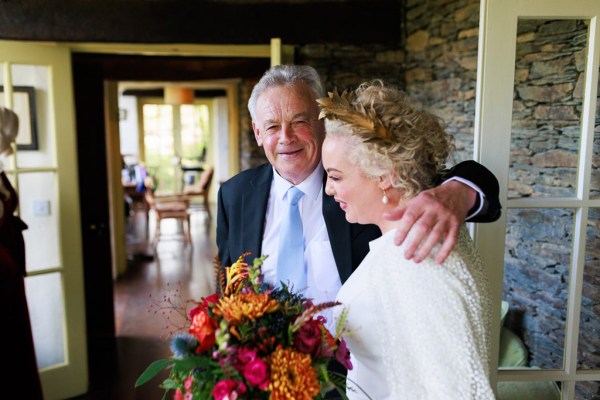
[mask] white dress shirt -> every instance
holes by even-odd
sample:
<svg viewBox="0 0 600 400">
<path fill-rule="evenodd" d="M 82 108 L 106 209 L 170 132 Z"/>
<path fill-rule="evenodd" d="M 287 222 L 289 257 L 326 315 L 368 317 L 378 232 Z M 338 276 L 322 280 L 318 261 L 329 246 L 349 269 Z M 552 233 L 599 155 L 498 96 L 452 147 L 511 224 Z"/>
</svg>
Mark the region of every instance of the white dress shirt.
<svg viewBox="0 0 600 400">
<path fill-rule="evenodd" d="M 307 273 L 307 288 L 294 288 L 295 292 L 299 290 L 308 298 L 312 298 L 315 304 L 330 301 L 334 301 L 341 286 L 341 282 L 335 262 L 322 212 L 323 188 L 323 168 L 321 164 L 301 183 L 297 186 L 304 194 L 298 203 L 302 221 L 305 250 L 304 257 Z M 286 192 L 292 184 L 284 179 L 274 170 L 267 208 L 261 254 L 268 255 L 262 266 L 262 270 L 265 280 L 275 284 L 277 275 L 277 264 L 281 219 L 286 207 Z M 322 314 L 328 321 L 327 326 L 330 330 L 333 325 L 331 309 L 327 309 Z"/>
<path fill-rule="evenodd" d="M 472 182 L 460 177 L 456 176 L 450 178 L 441 184 L 445 184 L 453 180 L 458 181 L 470 187 L 478 193 L 479 199 L 479 207 L 471 213 L 472 214 L 467 215 L 467 220 L 472 217 L 480 213 L 484 207 L 485 203 L 485 196 L 480 188 Z"/>
</svg>

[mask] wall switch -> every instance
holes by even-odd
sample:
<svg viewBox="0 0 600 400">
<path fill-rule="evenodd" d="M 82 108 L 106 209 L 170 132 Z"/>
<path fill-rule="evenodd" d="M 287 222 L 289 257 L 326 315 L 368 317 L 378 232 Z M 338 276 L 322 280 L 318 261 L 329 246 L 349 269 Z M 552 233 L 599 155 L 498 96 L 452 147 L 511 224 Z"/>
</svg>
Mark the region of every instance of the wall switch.
<svg viewBox="0 0 600 400">
<path fill-rule="evenodd" d="M 49 216 L 50 214 L 50 201 L 48 200 L 33 200 L 32 205 L 32 212 L 34 216 Z"/>
</svg>

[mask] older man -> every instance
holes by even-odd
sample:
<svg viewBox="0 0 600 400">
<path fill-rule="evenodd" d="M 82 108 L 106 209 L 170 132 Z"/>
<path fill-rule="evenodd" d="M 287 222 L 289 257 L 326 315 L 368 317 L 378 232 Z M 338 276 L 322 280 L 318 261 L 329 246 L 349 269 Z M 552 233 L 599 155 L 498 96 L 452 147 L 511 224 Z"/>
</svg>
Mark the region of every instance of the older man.
<svg viewBox="0 0 600 400">
<path fill-rule="evenodd" d="M 301 284 L 295 284 L 307 289 L 304 294 L 318 302 L 332 300 L 343 283 L 358 266 L 368 251 L 368 243 L 382 234 L 376 226 L 349 224 L 343 212 L 333 198 L 324 193 L 324 173 L 321 163 L 321 146 L 324 139 L 324 124 L 318 119 L 319 111 L 316 99 L 324 96 L 323 86 L 316 70 L 308 66 L 275 66 L 267 71 L 253 89 L 248 105 L 256 141 L 264 150 L 269 163 L 240 173 L 222 184 L 218 196 L 217 239 L 218 257 L 222 265 L 231 265 L 243 252 L 252 252 L 250 260 L 261 255 L 269 255 L 263 265 L 264 278 L 274 283 L 279 283 L 278 264 L 288 257 L 279 250 L 280 230 L 287 207 L 288 189 L 293 186 L 303 193 L 298 203 L 301 218 L 304 247 Z M 497 179 L 484 167 L 471 160 L 457 165 L 445 177 L 446 183 L 423 193 L 389 217 L 401 220 L 406 228 L 399 230 L 398 242 L 402 242 L 410 229 L 411 233 L 405 256 L 418 262 L 424 259 L 438 242 L 443 242 L 436 261 L 441 262 L 454 247 L 459 226 L 466 220 L 476 222 L 495 221 L 500 215 Z"/>
</svg>

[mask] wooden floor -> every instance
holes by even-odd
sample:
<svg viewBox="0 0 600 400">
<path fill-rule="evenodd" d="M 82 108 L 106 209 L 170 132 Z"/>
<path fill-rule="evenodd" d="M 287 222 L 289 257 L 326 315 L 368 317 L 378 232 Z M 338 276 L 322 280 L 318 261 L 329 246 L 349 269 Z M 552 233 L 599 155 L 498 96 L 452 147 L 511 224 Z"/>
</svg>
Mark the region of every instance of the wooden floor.
<svg viewBox="0 0 600 400">
<path fill-rule="evenodd" d="M 176 220 L 163 221 L 161 227 L 163 233 L 154 252 L 148 240 L 154 232 L 154 222 L 152 213 L 147 226 L 144 214 L 139 212 L 130 217 L 127 235 L 128 271 L 114 283 L 114 298 L 116 334 L 116 349 L 107 349 L 106 357 L 101 357 L 103 361 L 90 366 L 90 389 L 88 393 L 72 400 L 147 400 L 162 399 L 164 391 L 157 387 L 166 376 L 165 372 L 136 390 L 133 383 L 152 361 L 170 356 L 168 335 L 176 330 L 182 319 L 174 310 L 185 300 L 197 299 L 215 292 L 213 260 L 216 254 L 214 217 L 209 219 L 205 211 L 193 211 L 191 219 L 192 245 L 184 243 L 181 228 Z"/>
</svg>

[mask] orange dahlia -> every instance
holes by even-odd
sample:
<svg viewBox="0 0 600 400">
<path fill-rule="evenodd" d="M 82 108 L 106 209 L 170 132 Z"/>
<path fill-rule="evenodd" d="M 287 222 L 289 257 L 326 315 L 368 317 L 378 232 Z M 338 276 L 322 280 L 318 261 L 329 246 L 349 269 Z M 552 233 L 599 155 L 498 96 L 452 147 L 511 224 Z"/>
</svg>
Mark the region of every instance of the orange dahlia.
<svg viewBox="0 0 600 400">
<path fill-rule="evenodd" d="M 255 320 L 267 313 L 271 313 L 279 309 L 278 303 L 266 293 L 242 293 L 222 298 L 219 302 L 216 309 L 214 310 L 216 314 L 223 316 L 230 326 L 238 326 L 247 320 Z"/>
<path fill-rule="evenodd" d="M 280 346 L 270 355 L 269 360 L 271 373 L 270 378 L 271 381 L 268 388 L 271 393 L 270 400 L 310 400 L 317 396 L 320 390 L 320 386 L 315 369 L 311 366 L 311 355 L 296 352 L 289 348 L 284 348 Z"/>
</svg>

